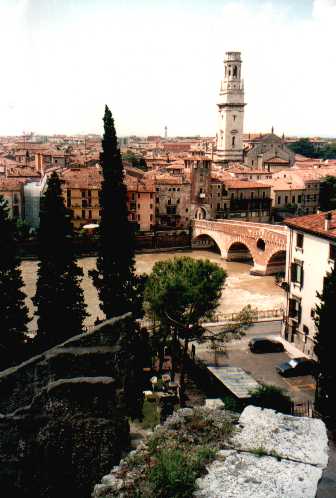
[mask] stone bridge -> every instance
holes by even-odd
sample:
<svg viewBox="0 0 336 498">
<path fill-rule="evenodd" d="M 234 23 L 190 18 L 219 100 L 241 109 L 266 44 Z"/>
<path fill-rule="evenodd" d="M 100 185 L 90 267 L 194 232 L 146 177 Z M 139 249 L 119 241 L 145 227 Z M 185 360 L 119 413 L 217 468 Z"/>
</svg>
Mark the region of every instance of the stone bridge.
<svg viewBox="0 0 336 498">
<path fill-rule="evenodd" d="M 268 224 L 229 220 L 218 220 L 214 221 L 200 220 L 193 220 L 193 239 L 192 244 L 194 248 L 217 248 L 223 258 L 229 261 L 250 261 L 253 265 L 249 273 L 256 275 L 269 275 L 285 271 L 286 252 L 287 240 L 287 227 Z"/>
</svg>

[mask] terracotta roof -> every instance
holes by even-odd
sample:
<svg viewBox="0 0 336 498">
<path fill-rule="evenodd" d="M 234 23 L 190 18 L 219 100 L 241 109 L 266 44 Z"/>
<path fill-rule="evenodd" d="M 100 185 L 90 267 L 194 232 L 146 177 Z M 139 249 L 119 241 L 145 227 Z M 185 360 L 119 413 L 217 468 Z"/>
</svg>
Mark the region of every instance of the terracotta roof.
<svg viewBox="0 0 336 498">
<path fill-rule="evenodd" d="M 266 159 L 264 161 L 265 163 L 280 164 L 289 164 L 289 161 L 281 158 L 279 157 L 272 157 L 274 158 Z"/>
<path fill-rule="evenodd" d="M 232 189 L 236 189 L 234 188 L 241 189 L 248 189 L 267 188 L 271 188 L 271 186 L 265 183 L 263 183 L 256 181 L 248 181 L 236 179 L 231 179 L 233 180 L 225 180 L 224 182 L 227 188 Z"/>
<path fill-rule="evenodd" d="M 25 181 L 21 179 L 14 179 L 0 178 L 0 192 L 11 191 L 20 191 L 22 187 L 23 183 L 25 183 Z"/>
<path fill-rule="evenodd" d="M 285 219 L 284 223 L 291 228 L 298 229 L 321 237 L 326 238 L 336 239 L 336 210 L 328 212 L 331 213 L 331 218 L 329 227 L 326 231 L 325 226 L 325 222 L 326 212 Z"/>
</svg>

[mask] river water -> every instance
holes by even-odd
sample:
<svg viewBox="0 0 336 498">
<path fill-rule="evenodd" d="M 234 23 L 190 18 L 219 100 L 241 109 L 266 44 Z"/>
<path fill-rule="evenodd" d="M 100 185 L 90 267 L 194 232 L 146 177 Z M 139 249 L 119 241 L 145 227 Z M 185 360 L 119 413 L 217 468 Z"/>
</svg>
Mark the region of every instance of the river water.
<svg viewBox="0 0 336 498">
<path fill-rule="evenodd" d="M 277 308 L 284 304 L 285 295 L 283 290 L 275 284 L 274 276 L 254 276 L 249 274 L 250 265 L 238 262 L 228 262 L 222 259 L 219 254 L 210 251 L 200 250 L 192 250 L 194 251 L 150 253 L 136 255 L 136 272 L 141 273 L 150 273 L 154 264 L 158 261 L 167 260 L 176 256 L 189 256 L 195 259 L 208 259 L 225 269 L 228 275 L 222 294 L 222 298 L 218 312 L 229 313 L 238 311 L 244 306 L 249 304 L 262 310 Z M 84 272 L 84 277 L 82 282 L 85 298 L 90 316 L 86 320 L 87 325 L 92 324 L 97 317 L 103 318 L 99 305 L 97 293 L 87 272 L 95 266 L 95 257 L 86 257 L 78 260 Z M 37 270 L 37 261 L 22 261 L 22 273 L 25 284 L 24 292 L 27 296 L 27 305 L 32 316 L 35 311 L 31 298 L 35 294 Z M 30 322 L 29 326 L 31 330 L 37 329 L 35 319 Z"/>
</svg>

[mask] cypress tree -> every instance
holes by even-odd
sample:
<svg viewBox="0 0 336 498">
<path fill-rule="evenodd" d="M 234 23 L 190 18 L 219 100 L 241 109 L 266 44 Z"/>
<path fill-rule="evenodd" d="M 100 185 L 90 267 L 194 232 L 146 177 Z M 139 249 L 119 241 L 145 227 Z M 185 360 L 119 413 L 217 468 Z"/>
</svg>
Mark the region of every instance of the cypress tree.
<svg viewBox="0 0 336 498">
<path fill-rule="evenodd" d="M 24 303 L 25 295 L 21 289 L 24 284 L 19 266 L 20 262 L 17 255 L 16 230 L 15 221 L 9 218 L 9 211 L 7 203 L 1 195 L 0 198 L 0 301 L 0 369 L 19 363 L 24 358 L 24 352 L 25 334 L 27 330 L 28 316 L 28 309 Z"/>
<path fill-rule="evenodd" d="M 116 133 L 111 111 L 106 105 L 104 117 L 104 133 L 102 143 L 102 152 L 100 158 L 103 178 L 100 195 L 101 217 L 99 232 L 100 241 L 98 250 L 97 265 L 96 269 L 90 272 L 101 302 L 100 306 L 107 318 L 131 311 L 135 314 L 138 307 L 138 280 L 135 275 L 134 264 L 134 254 L 135 250 L 134 231 L 128 219 L 127 191 L 124 179 L 124 173 L 121 155 L 118 147 Z"/>
<path fill-rule="evenodd" d="M 39 258 L 37 288 L 33 302 L 37 306 L 38 322 L 37 344 L 44 349 L 51 347 L 83 331 L 83 321 L 87 315 L 83 292 L 80 284 L 83 273 L 82 269 L 78 267 L 73 248 L 73 229 L 69 213 L 64 204 L 60 180 L 54 171 L 49 178 L 46 191 L 41 200 L 40 215 L 40 225 L 38 233 Z"/>
<path fill-rule="evenodd" d="M 333 324 L 335 320 L 336 288 L 336 264 L 331 272 L 326 275 L 323 288 L 322 293 L 317 293 L 320 302 L 315 309 L 315 322 L 317 330 L 314 349 L 317 359 L 317 368 L 316 377 L 317 383 L 315 404 L 316 402 L 316 408 L 321 414 L 328 424 L 336 427 L 336 392 L 335 388 L 336 382 L 336 364 L 335 360 L 336 340 L 336 336 Z"/>
</svg>

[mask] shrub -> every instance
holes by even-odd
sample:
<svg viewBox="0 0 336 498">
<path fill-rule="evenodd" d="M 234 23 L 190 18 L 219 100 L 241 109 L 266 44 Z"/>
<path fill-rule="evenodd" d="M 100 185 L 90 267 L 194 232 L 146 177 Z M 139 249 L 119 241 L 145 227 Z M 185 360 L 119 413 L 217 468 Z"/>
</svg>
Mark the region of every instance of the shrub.
<svg viewBox="0 0 336 498">
<path fill-rule="evenodd" d="M 291 405 L 292 403 L 290 397 L 285 394 L 282 389 L 272 385 L 263 385 L 250 392 L 251 397 L 249 403 L 252 405 L 270 409 L 287 414 L 291 414 Z"/>
<path fill-rule="evenodd" d="M 195 488 L 196 472 L 191 462 L 188 462 L 183 454 L 180 450 L 162 450 L 157 457 L 157 462 L 151 471 L 149 477 L 150 482 L 153 489 L 154 496 L 158 498 L 190 498 L 192 495 Z"/>
</svg>

